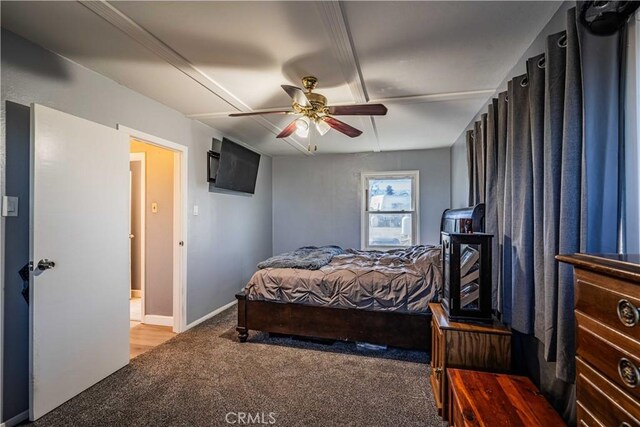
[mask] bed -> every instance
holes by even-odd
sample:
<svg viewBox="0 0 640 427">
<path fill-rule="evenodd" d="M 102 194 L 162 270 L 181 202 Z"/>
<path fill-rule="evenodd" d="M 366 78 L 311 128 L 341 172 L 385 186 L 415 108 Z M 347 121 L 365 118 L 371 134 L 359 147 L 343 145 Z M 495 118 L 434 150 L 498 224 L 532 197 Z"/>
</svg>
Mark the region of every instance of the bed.
<svg viewBox="0 0 640 427">
<path fill-rule="evenodd" d="M 363 342 L 409 349 L 428 350 L 431 342 L 430 313 L 427 304 L 439 298 L 442 283 L 440 246 L 421 245 L 384 252 L 349 249 L 335 254 L 327 264 L 317 268 L 262 268 L 257 271 L 243 290 L 236 295 L 238 302 L 238 325 L 236 329 L 241 342 L 247 341 L 249 330 L 322 339 Z M 461 226 L 466 231 L 481 231 L 484 207 L 480 206 L 461 210 L 446 210 L 440 228 L 450 231 L 459 231 Z"/>
</svg>

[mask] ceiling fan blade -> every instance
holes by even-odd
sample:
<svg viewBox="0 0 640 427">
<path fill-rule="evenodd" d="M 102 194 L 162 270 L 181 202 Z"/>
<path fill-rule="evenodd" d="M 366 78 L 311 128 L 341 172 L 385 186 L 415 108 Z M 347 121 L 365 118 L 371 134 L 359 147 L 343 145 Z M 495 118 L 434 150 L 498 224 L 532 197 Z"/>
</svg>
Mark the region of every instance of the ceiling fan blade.
<svg viewBox="0 0 640 427">
<path fill-rule="evenodd" d="M 294 112 L 290 110 L 274 110 L 272 111 L 261 111 L 245 113 L 235 113 L 229 114 L 229 117 L 236 117 L 251 116 L 257 115 L 278 114 L 286 114 Z"/>
<path fill-rule="evenodd" d="M 334 106 L 327 107 L 329 114 L 336 115 L 386 115 L 388 109 L 382 104 L 360 104 L 356 105 Z"/>
<path fill-rule="evenodd" d="M 362 134 L 363 132 L 339 120 L 329 116 L 326 116 L 321 119 L 328 124 L 332 128 L 352 138 L 356 137 Z"/>
<path fill-rule="evenodd" d="M 304 92 L 301 88 L 293 86 L 287 85 L 280 85 L 283 89 L 296 103 L 304 107 L 311 107 L 311 104 L 307 98 Z"/>
<path fill-rule="evenodd" d="M 294 120 L 277 135 L 277 138 L 285 138 L 289 136 L 295 132 L 297 128 L 296 125 L 296 120 Z"/>
</svg>

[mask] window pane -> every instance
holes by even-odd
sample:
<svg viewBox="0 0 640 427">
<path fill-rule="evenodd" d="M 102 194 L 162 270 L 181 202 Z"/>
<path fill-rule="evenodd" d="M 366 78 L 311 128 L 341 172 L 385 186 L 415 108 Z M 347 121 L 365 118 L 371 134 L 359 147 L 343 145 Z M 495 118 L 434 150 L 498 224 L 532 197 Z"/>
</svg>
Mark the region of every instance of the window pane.
<svg viewBox="0 0 640 427">
<path fill-rule="evenodd" d="M 410 211 L 414 210 L 412 204 L 412 178 L 388 178 L 384 179 L 368 179 L 368 203 L 369 211 Z"/>
<path fill-rule="evenodd" d="M 385 246 L 391 246 L 395 247 L 406 246 L 410 246 L 413 244 L 412 237 L 412 214 L 369 214 L 369 239 L 368 247 Z"/>
</svg>

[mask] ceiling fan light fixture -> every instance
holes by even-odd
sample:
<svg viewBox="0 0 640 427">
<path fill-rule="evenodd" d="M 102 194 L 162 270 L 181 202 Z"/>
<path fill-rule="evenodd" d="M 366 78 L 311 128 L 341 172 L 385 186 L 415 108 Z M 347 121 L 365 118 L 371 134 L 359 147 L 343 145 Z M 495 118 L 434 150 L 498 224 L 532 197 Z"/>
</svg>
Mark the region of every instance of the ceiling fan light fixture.
<svg viewBox="0 0 640 427">
<path fill-rule="evenodd" d="M 309 124 L 310 122 L 308 117 L 304 116 L 295 120 L 296 132 L 297 135 L 301 137 L 307 137 L 309 133 Z"/>
<path fill-rule="evenodd" d="M 320 119 L 319 119 L 315 121 L 317 131 L 318 131 L 321 136 L 324 136 L 331 128 L 326 122 Z"/>
</svg>

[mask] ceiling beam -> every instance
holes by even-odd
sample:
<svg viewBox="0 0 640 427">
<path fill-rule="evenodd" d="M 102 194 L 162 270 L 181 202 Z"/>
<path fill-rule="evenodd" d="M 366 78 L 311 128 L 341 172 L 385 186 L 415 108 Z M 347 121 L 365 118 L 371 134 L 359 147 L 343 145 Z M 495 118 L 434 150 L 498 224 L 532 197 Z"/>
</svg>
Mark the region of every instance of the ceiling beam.
<svg viewBox="0 0 640 427">
<path fill-rule="evenodd" d="M 482 90 L 456 92 L 429 94 L 382 98 L 369 101 L 372 103 L 399 104 L 412 104 L 459 100 L 485 98 L 486 98 L 496 93 L 496 89 L 488 89 Z"/>
<path fill-rule="evenodd" d="M 237 112 L 251 112 L 252 110 L 249 106 L 198 68 L 177 52 L 105 0 L 97 1 L 78 1 L 83 5 L 137 42 L 144 47 L 192 79 L 226 103 Z M 282 129 L 260 116 L 249 117 L 256 121 L 259 125 L 275 135 L 279 134 Z M 290 136 L 284 139 L 291 146 L 306 155 L 310 154 L 305 146 Z"/>
<path fill-rule="evenodd" d="M 482 90 L 427 94 L 383 98 L 372 100 L 368 103 L 377 103 L 401 105 L 404 104 L 414 104 L 471 99 L 486 98 L 496 93 L 495 89 Z M 223 112 L 221 113 L 198 113 L 186 115 L 187 117 L 195 119 L 208 119 L 225 118 L 229 116 L 230 112 Z M 289 106 L 284 107 L 277 107 L 260 110 L 253 110 L 253 112 L 265 112 L 286 110 Z M 335 103 L 334 106 L 349 105 L 349 103 Z"/>
<path fill-rule="evenodd" d="M 332 51 L 338 62 L 344 78 L 348 85 L 355 103 L 367 103 L 369 100 L 366 87 L 357 55 L 353 43 L 345 12 L 340 2 L 336 0 L 328 1 L 315 2 L 316 7 L 319 14 L 330 38 Z M 364 120 L 367 128 L 365 132 L 373 135 L 373 151 L 377 152 L 381 151 L 379 138 L 375 124 L 374 117 L 369 117 L 369 120 Z"/>
</svg>

